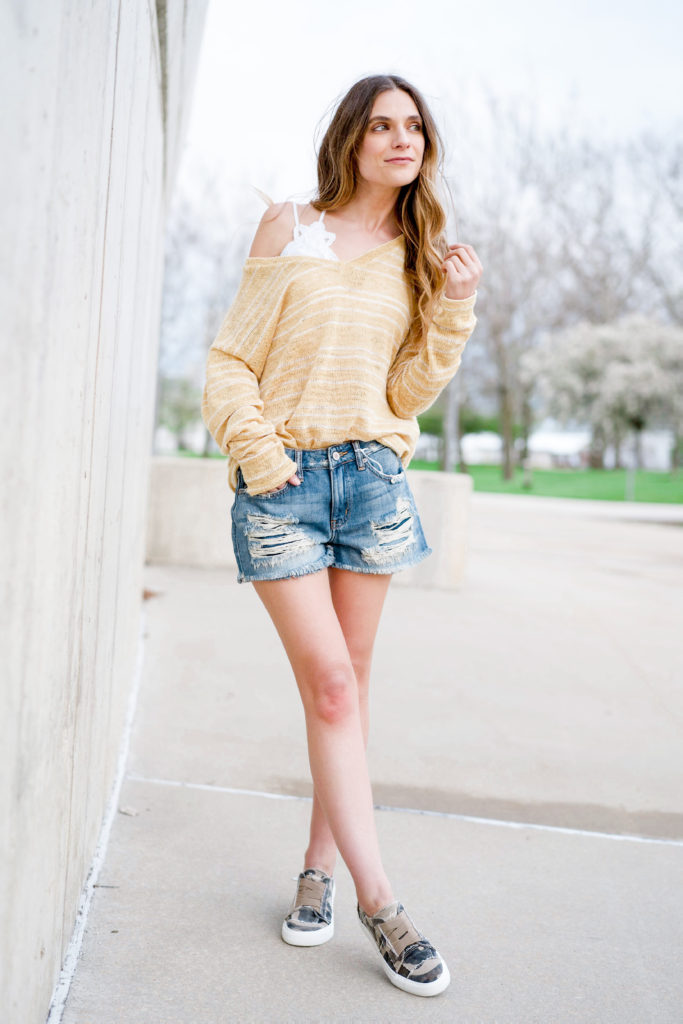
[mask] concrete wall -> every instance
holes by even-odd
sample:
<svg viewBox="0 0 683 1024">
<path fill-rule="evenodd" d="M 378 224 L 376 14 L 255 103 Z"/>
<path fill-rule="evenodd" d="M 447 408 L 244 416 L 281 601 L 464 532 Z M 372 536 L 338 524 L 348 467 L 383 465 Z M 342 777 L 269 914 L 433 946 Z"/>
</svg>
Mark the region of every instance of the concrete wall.
<svg viewBox="0 0 683 1024">
<path fill-rule="evenodd" d="M 228 486 L 225 460 L 157 456 L 152 461 L 147 536 L 147 558 L 150 563 L 185 565 L 209 568 L 235 568 L 235 562 L 232 548 L 230 510 L 234 496 Z M 408 476 L 426 536 L 434 554 L 413 568 L 396 574 L 395 583 L 423 586 L 457 587 L 463 580 L 468 539 L 470 500 L 472 485 L 471 476 L 408 470 Z"/>
<path fill-rule="evenodd" d="M 96 2 L 16 0 L 0 9 L 1 196 L 5 210 L 0 238 L 3 323 L 1 460 L 3 543 L 0 559 L 2 689 L 0 699 L 0 867 L 4 889 L 0 941 L 0 1017 L 4 1024 L 44 1022 L 111 791 L 139 640 L 145 511 L 154 404 L 164 216 L 187 112 L 205 12 L 205 1 L 100 0 Z"/>
</svg>

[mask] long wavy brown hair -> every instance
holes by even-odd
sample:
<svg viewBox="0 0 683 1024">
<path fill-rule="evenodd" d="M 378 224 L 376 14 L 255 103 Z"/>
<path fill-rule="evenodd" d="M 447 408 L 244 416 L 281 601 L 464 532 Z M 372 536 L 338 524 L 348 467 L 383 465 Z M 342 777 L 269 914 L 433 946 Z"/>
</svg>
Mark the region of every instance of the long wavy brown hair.
<svg viewBox="0 0 683 1024">
<path fill-rule="evenodd" d="M 411 321 L 407 336 L 410 340 L 424 337 L 446 282 L 442 266 L 447 247 L 444 232 L 447 217 L 438 193 L 443 184 L 442 171 L 443 147 L 435 122 L 420 91 L 398 75 L 377 75 L 363 78 L 354 84 L 338 103 L 319 148 L 317 160 L 318 178 L 318 196 L 310 203 L 317 210 L 336 210 L 347 204 L 355 193 L 359 181 L 357 156 L 367 130 L 374 102 L 377 96 L 385 91 L 401 89 L 411 97 L 421 117 L 425 142 L 422 166 L 417 177 L 400 189 L 395 208 L 395 218 L 405 238 L 405 271 L 412 295 Z"/>
</svg>

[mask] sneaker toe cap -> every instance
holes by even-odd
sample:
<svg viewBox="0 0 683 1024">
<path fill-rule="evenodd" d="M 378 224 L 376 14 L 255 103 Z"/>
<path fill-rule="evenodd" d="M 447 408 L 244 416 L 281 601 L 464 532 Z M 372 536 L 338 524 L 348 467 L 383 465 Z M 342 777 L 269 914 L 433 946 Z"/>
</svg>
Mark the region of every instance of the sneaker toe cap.
<svg viewBox="0 0 683 1024">
<path fill-rule="evenodd" d="M 444 971 L 443 961 L 435 948 L 428 943 L 424 942 L 408 947 L 403 958 L 401 973 L 415 982 L 426 983 L 434 981 L 441 977 Z"/>
<path fill-rule="evenodd" d="M 428 983 L 438 980 L 443 974 L 443 964 L 439 960 L 437 963 L 420 968 L 415 971 L 409 972 L 408 977 L 412 980 L 419 983 Z"/>
</svg>

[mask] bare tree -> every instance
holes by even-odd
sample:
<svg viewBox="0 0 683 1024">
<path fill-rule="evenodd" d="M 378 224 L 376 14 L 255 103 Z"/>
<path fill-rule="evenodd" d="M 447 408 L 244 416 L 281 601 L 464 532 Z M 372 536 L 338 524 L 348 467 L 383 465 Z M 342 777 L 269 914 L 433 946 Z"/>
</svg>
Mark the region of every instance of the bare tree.
<svg viewBox="0 0 683 1024">
<path fill-rule="evenodd" d="M 630 153 L 642 193 L 649 199 L 649 235 L 646 270 L 649 285 L 654 289 L 659 304 L 674 323 L 683 324 L 683 143 L 680 132 L 665 138 L 648 133 L 631 146 Z"/>
<path fill-rule="evenodd" d="M 249 227 L 235 211 L 226 211 L 222 204 L 217 183 L 206 173 L 196 172 L 193 180 L 180 191 L 171 211 L 166 242 L 160 357 L 161 375 L 176 376 L 194 372 L 203 364 L 209 336 L 215 333 L 220 312 L 227 308 L 231 294 L 236 290 L 241 271 L 241 257 Z"/>
<path fill-rule="evenodd" d="M 614 144 L 554 138 L 546 149 L 543 164 L 536 167 L 542 204 L 552 230 L 553 266 L 557 273 L 556 312 L 548 326 L 554 328 L 585 320 L 594 323 L 607 323 L 640 308 L 644 275 L 649 256 L 648 199 L 637 191 L 627 152 Z"/>
<path fill-rule="evenodd" d="M 441 458 L 441 470 L 445 472 L 452 472 L 460 460 L 460 450 L 458 425 L 459 417 L 459 390 L 461 371 L 449 383 L 444 391 L 442 401 L 444 410 Z"/>
<path fill-rule="evenodd" d="M 523 352 L 533 344 L 539 332 L 547 322 L 551 287 L 542 281 L 549 268 L 551 240 L 543 205 L 537 169 L 543 141 L 536 126 L 534 110 L 528 106 L 503 106 L 490 96 L 487 103 L 488 139 L 478 148 L 474 140 L 464 148 L 477 165 L 459 175 L 452 186 L 463 229 L 462 236 L 474 242 L 485 268 L 481 299 L 478 303 L 476 344 L 485 352 L 485 389 L 494 388 L 503 447 L 503 475 L 508 480 L 514 473 L 514 426 L 520 411 L 519 361 Z"/>
<path fill-rule="evenodd" d="M 503 446 L 503 474 L 507 479 L 513 474 L 515 426 L 522 431 L 522 459 L 535 416 L 534 383 L 519 372 L 524 354 L 540 343 L 544 335 L 584 321 L 595 324 L 614 321 L 630 312 L 644 311 L 660 317 L 665 306 L 673 317 L 683 294 L 672 273 L 660 269 L 678 255 L 678 267 L 683 268 L 681 226 L 683 148 L 678 144 L 658 147 L 653 140 L 639 148 L 640 172 L 631 146 L 585 139 L 568 131 L 558 134 L 540 130 L 531 103 L 505 104 L 489 96 L 476 123 L 464 122 L 461 114 L 457 125 L 458 153 L 449 167 L 464 237 L 475 244 L 486 269 L 477 310 L 479 324 L 467 357 L 467 371 L 481 396 L 495 397 Z M 616 424 L 613 437 L 601 439 L 598 426 L 594 433 L 594 461 L 599 464 L 607 440 L 620 441 Z M 662 291 L 662 300 L 653 299 L 653 281 Z M 642 177 L 648 177 L 651 188 L 643 188 Z M 664 251 L 670 253 L 669 261 L 661 259 Z"/>
<path fill-rule="evenodd" d="M 192 421 L 191 395 L 198 395 L 195 420 L 200 421 L 199 409 L 207 350 L 238 287 L 244 258 L 255 225 L 236 204 L 226 209 L 224 194 L 215 177 L 205 169 L 196 169 L 180 188 L 171 212 L 167 234 L 162 312 L 158 394 L 163 398 L 163 409 L 159 408 L 158 419 L 162 412 L 166 424 Z M 208 454 L 212 441 L 206 430 L 204 454 Z"/>
</svg>

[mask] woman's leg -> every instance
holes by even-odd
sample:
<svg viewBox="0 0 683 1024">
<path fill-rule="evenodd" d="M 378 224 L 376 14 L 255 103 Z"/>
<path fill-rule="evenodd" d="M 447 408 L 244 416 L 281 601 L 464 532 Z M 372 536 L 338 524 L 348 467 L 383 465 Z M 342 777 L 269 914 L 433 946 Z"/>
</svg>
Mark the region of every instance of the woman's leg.
<svg viewBox="0 0 683 1024">
<path fill-rule="evenodd" d="M 358 690 L 361 724 L 366 748 L 369 728 L 369 682 L 374 642 L 391 576 L 387 574 L 361 574 L 342 569 L 330 568 L 328 572 L 332 601 L 346 644 L 354 671 Z M 309 843 L 305 856 L 304 869 L 317 866 L 332 876 L 336 861 L 337 847 L 317 794 L 314 788 Z"/>
<path fill-rule="evenodd" d="M 285 648 L 299 688 L 305 712 L 309 756 L 315 791 L 336 843 L 353 877 L 360 906 L 370 914 L 393 900 L 393 895 L 380 858 L 366 758 L 358 688 L 351 656 L 335 607 L 328 572 L 319 572 L 301 577 L 254 583 L 255 590 L 271 616 Z"/>
</svg>

